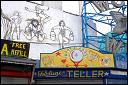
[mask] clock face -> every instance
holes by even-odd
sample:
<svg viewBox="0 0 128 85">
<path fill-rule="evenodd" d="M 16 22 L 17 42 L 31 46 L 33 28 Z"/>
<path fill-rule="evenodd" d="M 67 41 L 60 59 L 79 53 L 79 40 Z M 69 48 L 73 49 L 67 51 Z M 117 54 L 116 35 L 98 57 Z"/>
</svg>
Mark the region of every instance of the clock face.
<svg viewBox="0 0 128 85">
<path fill-rule="evenodd" d="M 75 62 L 78 62 L 82 60 L 82 56 L 83 54 L 80 50 L 76 50 L 72 52 L 71 55 L 71 60 Z"/>
</svg>

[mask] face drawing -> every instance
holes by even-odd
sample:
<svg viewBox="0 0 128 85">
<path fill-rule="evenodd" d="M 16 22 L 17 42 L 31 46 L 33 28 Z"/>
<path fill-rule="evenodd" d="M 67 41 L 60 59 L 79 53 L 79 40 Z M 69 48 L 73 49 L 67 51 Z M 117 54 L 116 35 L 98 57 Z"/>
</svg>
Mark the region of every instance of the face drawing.
<svg viewBox="0 0 128 85">
<path fill-rule="evenodd" d="M 65 23 L 62 19 L 59 23 L 59 26 L 64 27 L 65 25 Z"/>
<path fill-rule="evenodd" d="M 34 19 L 31 21 L 31 24 L 36 28 L 39 26 L 39 24 L 38 20 Z"/>
</svg>

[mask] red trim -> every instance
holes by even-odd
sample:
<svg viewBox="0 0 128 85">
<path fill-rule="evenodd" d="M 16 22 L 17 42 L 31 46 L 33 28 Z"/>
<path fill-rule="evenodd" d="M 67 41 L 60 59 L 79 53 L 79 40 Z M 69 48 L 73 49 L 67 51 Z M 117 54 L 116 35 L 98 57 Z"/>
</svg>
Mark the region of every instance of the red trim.
<svg viewBox="0 0 128 85">
<path fill-rule="evenodd" d="M 1 76 L 16 77 L 20 77 L 31 78 L 32 74 L 32 72 L 28 72 L 18 71 L 1 71 Z"/>
</svg>

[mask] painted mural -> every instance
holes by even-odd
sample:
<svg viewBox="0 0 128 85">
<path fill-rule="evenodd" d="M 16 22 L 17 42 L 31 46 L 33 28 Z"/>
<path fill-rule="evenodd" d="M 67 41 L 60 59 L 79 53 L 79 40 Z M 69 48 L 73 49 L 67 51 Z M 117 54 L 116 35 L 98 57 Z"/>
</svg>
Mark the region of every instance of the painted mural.
<svg viewBox="0 0 128 85">
<path fill-rule="evenodd" d="M 10 32 L 11 26 L 11 19 L 7 16 L 9 15 L 4 14 L 3 10 L 1 8 L 1 37 L 4 39 L 10 39 L 11 34 L 10 36 L 11 32 L 10 34 L 11 30 Z"/>
<path fill-rule="evenodd" d="M 66 43 L 66 45 L 70 43 L 81 43 L 81 39 L 77 36 L 74 36 L 82 33 L 81 32 L 81 18 L 82 17 L 69 14 L 56 9 L 51 8 L 44 6 L 43 6 L 40 4 L 36 4 L 24 1 L 22 2 L 12 1 L 8 2 L 6 1 L 2 1 L 1 11 L 2 9 L 1 18 L 1 29 L 2 31 L 1 36 L 2 34 L 1 39 L 10 40 L 23 41 L 27 42 L 46 43 L 55 43 L 59 45 L 61 47 L 59 48 L 64 48 Z"/>
<path fill-rule="evenodd" d="M 127 69 L 127 55 L 125 54 L 114 54 L 115 67 L 117 68 L 126 69 Z"/>
<path fill-rule="evenodd" d="M 62 44 L 66 43 L 70 43 L 69 42 L 74 40 L 73 30 L 72 32 L 71 28 L 67 27 L 64 21 L 62 19 L 59 23 L 59 25 L 52 27 L 50 34 L 50 36 L 51 40 L 55 41 L 55 40 L 59 41 L 60 47 L 60 48 L 64 48 L 64 45 Z"/>
<path fill-rule="evenodd" d="M 25 28 L 25 32 L 24 30 L 25 35 L 28 40 L 32 40 L 34 36 L 35 37 L 37 38 L 37 41 L 43 41 L 46 37 L 46 32 L 45 34 L 43 30 L 44 28 L 44 24 L 51 20 L 51 17 L 46 14 L 45 11 L 49 10 L 49 8 L 45 9 L 47 8 L 44 8 L 40 9 L 42 8 L 38 5 L 36 5 L 34 10 L 32 9 L 27 8 L 29 7 L 25 7 L 25 10 L 30 12 L 35 13 L 36 17 L 36 19 L 32 18 L 33 19 L 28 19 L 26 20 L 28 24 L 27 25 Z"/>
<path fill-rule="evenodd" d="M 22 20 L 22 18 L 20 12 L 19 13 L 16 9 L 10 17 L 6 14 L 5 15 L 3 11 L 2 10 L 1 17 L 1 27 L 3 30 L 1 31 L 5 32 L 1 35 L 3 35 L 3 39 L 10 40 L 19 40 L 20 38 L 21 28 L 20 30 L 21 26 L 20 27 Z"/>
<path fill-rule="evenodd" d="M 16 36 L 17 41 L 19 38 L 20 40 L 20 32 L 21 30 L 20 29 L 21 25 L 20 27 L 22 20 L 22 18 L 20 12 L 16 11 L 14 11 L 13 15 L 10 17 L 11 21 L 11 27 L 12 25 L 11 30 L 11 40 L 14 40 L 14 36 Z M 14 34 L 15 34 L 16 35 L 14 35 Z"/>
<path fill-rule="evenodd" d="M 85 68 L 92 67 L 96 68 L 94 67 L 114 67 L 114 62 L 113 55 L 111 54 L 105 54 L 99 53 L 99 52 L 89 48 L 77 47 L 69 47 L 71 48 L 67 48 L 59 50 L 50 54 L 46 54 L 42 53 L 40 55 L 40 67 L 43 68 L 47 68 L 51 67 L 49 68 L 54 67 L 52 68 L 57 67 L 57 68 L 61 67 L 66 68 L 70 67 L 69 68 L 73 67 L 74 68 L 81 67 Z"/>
<path fill-rule="evenodd" d="M 1 20 L 2 22 L 2 27 L 5 28 L 5 26 L 7 30 L 5 30 L 4 35 L 4 37 L 2 38 L 7 39 L 6 37 L 9 33 L 10 35 L 8 39 L 13 40 L 20 40 L 20 35 L 23 35 L 19 33 L 21 33 L 22 30 L 24 35 L 27 40 L 32 40 L 33 36 L 34 37 L 38 38 L 35 40 L 39 41 L 43 41 L 45 39 L 46 35 L 46 32 L 45 34 L 43 30 L 44 28 L 44 24 L 45 24 L 52 19 L 51 18 L 51 17 L 46 14 L 45 11 L 49 10 L 48 6 L 46 9 L 46 7 L 44 8 L 39 5 L 36 5 L 34 8 L 36 9 L 29 9 L 29 7 L 25 7 L 24 9 L 26 9 L 23 11 L 27 11 L 32 13 L 36 15 L 36 17 L 29 18 L 29 16 L 26 20 L 26 17 L 24 17 L 21 16 L 21 12 L 16 10 L 13 11 L 12 15 L 10 15 L 6 14 L 6 16 L 2 11 L 1 15 L 3 15 L 0 17 L 5 18 Z M 24 18 L 24 21 L 22 22 L 25 22 L 28 24 L 21 29 L 19 28 L 21 28 L 20 24 L 21 26 L 22 20 Z M 10 27 L 6 27 L 6 25 L 8 26 L 9 24 L 10 22 Z M 6 20 L 6 23 L 4 19 L 5 19 L 9 21 L 7 22 Z M 15 37 L 17 38 L 14 38 Z"/>
</svg>

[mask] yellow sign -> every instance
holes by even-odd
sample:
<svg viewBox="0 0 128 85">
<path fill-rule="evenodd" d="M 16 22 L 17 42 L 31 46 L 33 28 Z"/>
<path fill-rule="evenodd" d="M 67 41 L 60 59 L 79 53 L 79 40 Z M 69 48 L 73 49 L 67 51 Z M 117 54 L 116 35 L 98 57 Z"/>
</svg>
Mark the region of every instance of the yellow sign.
<svg viewBox="0 0 128 85">
<path fill-rule="evenodd" d="M 89 48 L 79 47 L 69 47 L 71 48 L 66 48 L 62 49 L 50 54 L 47 54 L 41 53 L 40 58 L 40 67 L 43 68 L 52 68 L 50 67 L 57 68 L 66 68 L 70 67 L 68 68 L 75 67 L 73 68 L 82 67 L 86 68 L 91 67 L 114 67 L 114 63 L 113 54 L 103 54 L 99 52 Z"/>
</svg>

